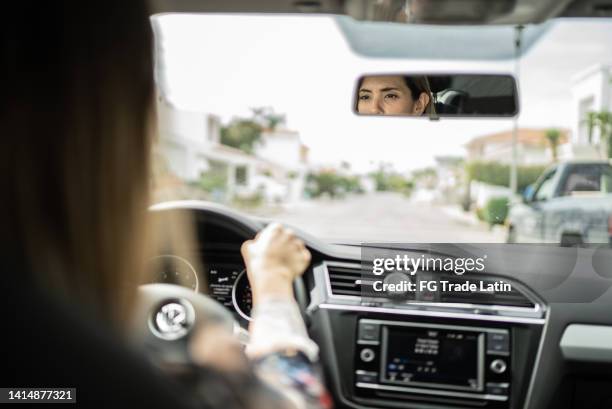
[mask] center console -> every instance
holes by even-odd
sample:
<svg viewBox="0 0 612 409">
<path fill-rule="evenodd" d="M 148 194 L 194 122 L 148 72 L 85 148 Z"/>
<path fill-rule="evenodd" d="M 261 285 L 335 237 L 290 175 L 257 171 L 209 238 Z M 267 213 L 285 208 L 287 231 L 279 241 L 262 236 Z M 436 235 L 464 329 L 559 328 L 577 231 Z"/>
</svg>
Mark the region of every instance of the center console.
<svg viewBox="0 0 612 409">
<path fill-rule="evenodd" d="M 460 409 L 471 408 L 494 409 L 520 409 L 529 399 L 531 382 L 546 320 L 546 306 L 534 292 L 519 283 L 512 281 L 513 294 L 467 294 L 464 300 L 447 300 L 441 296 L 427 302 L 417 299 L 405 301 L 361 296 L 361 291 L 348 292 L 358 283 L 364 284 L 360 265 L 340 262 L 326 262 L 313 269 L 316 285 L 312 285 L 309 332 L 321 347 L 321 356 L 336 406 L 341 409 L 397 408 L 424 409 Z"/>
<path fill-rule="evenodd" d="M 380 392 L 389 392 L 399 395 L 405 394 L 410 396 L 419 395 L 426 397 L 464 398 L 493 403 L 508 401 L 511 384 L 511 364 L 510 333 L 506 329 L 366 319 L 359 319 L 358 324 L 354 362 L 355 373 L 354 380 L 355 387 L 365 395 L 380 395 Z"/>
</svg>

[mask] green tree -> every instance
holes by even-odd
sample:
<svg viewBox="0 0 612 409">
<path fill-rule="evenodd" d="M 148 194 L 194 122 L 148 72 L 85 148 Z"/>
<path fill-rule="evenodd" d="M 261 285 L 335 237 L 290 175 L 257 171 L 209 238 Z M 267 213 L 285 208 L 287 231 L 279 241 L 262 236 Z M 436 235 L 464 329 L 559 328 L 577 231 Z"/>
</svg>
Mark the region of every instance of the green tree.
<svg viewBox="0 0 612 409">
<path fill-rule="evenodd" d="M 558 148 L 561 136 L 561 132 L 557 129 L 552 128 L 554 129 L 549 129 L 547 130 L 545 135 L 550 145 L 552 154 L 553 161 L 556 162 L 558 159 Z"/>
<path fill-rule="evenodd" d="M 228 125 L 221 128 L 221 143 L 241 150 L 249 154 L 253 153 L 254 147 L 261 139 L 261 135 L 264 130 L 269 130 L 273 131 L 281 124 L 285 124 L 285 115 L 276 113 L 271 107 L 259 107 L 255 108 L 251 108 L 251 117 L 247 118 L 234 118 Z"/>
<path fill-rule="evenodd" d="M 234 119 L 226 126 L 221 128 L 221 143 L 241 150 L 247 153 L 252 153 L 255 145 L 261 138 L 262 128 L 260 124 L 251 119 Z"/>
<path fill-rule="evenodd" d="M 257 107 L 255 108 L 251 108 L 253 120 L 261 125 L 265 129 L 273 131 L 280 125 L 284 125 L 286 122 L 286 116 L 282 114 L 275 113 L 272 107 Z"/>
<path fill-rule="evenodd" d="M 369 176 L 375 181 L 376 191 L 389 191 L 402 193 L 406 195 L 410 195 L 414 187 L 414 182 L 408 179 L 399 173 L 393 170 L 391 166 L 381 163 L 378 170 L 370 173 Z"/>
<path fill-rule="evenodd" d="M 427 168 L 418 169 L 413 171 L 412 174 L 413 177 L 418 180 L 422 179 L 435 178 L 437 177 L 437 172 L 435 168 L 431 167 L 425 167 Z"/>
<path fill-rule="evenodd" d="M 598 120 L 597 119 L 597 113 L 593 111 L 591 111 L 586 113 L 585 117 L 582 122 L 586 124 L 587 127 L 588 141 L 590 145 L 592 143 L 593 133 L 597 125 Z"/>
<path fill-rule="evenodd" d="M 326 194 L 333 198 L 344 196 L 347 193 L 362 193 L 363 189 L 357 176 L 347 176 L 339 174 L 333 170 L 326 170 L 315 173 L 308 174 L 306 190 L 311 197 L 318 197 L 324 194 Z"/>
</svg>

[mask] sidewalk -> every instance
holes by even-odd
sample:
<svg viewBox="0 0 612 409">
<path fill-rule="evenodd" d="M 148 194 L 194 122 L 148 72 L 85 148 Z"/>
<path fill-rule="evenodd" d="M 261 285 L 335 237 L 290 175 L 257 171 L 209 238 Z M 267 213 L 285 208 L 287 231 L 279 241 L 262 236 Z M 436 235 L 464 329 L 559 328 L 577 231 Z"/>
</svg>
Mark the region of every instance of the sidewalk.
<svg viewBox="0 0 612 409">
<path fill-rule="evenodd" d="M 493 234 L 498 238 L 500 242 L 505 242 L 506 236 L 506 228 L 502 225 L 497 225 L 489 226 L 486 222 L 480 221 L 474 212 L 466 212 L 458 205 L 439 205 L 438 207 L 444 214 L 458 223 L 490 231 Z"/>
</svg>

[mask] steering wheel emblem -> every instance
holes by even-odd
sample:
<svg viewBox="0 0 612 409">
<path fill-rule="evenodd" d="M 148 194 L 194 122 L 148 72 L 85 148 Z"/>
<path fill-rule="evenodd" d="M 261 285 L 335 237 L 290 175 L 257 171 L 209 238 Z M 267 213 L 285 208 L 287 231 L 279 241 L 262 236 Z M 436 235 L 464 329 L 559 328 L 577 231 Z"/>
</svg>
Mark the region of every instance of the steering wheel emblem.
<svg viewBox="0 0 612 409">
<path fill-rule="evenodd" d="M 150 327 L 153 333 L 160 338 L 167 340 L 175 340 L 181 338 L 187 334 L 193 325 L 195 315 L 193 307 L 190 303 L 185 300 L 173 300 L 162 304 L 152 318 Z"/>
</svg>

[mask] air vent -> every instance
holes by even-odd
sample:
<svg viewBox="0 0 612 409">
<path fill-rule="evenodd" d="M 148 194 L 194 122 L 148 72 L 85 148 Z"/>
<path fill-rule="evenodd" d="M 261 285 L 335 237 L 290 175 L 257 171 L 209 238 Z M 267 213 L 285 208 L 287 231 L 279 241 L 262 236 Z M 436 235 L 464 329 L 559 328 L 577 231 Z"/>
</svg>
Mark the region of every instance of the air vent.
<svg viewBox="0 0 612 409">
<path fill-rule="evenodd" d="M 453 304 L 469 304 L 487 306 L 500 306 L 524 308 L 535 308 L 535 304 L 511 282 L 489 276 L 475 277 L 460 276 L 446 273 L 439 273 L 438 280 L 444 280 L 453 283 L 462 284 L 467 281 L 475 284 L 479 289 L 481 280 L 485 285 L 501 281 L 511 284 L 511 291 L 489 292 L 478 291 L 474 292 L 439 292 L 439 298 L 430 301 Z M 344 265 L 327 263 L 327 270 L 330 288 L 333 296 L 346 296 L 361 297 L 368 292 L 368 285 L 381 277 L 364 277 L 358 265 Z M 412 292 L 405 301 L 414 301 L 414 296 Z"/>
<path fill-rule="evenodd" d="M 329 281 L 331 287 L 331 291 L 334 296 L 354 296 L 358 297 L 361 296 L 361 287 L 360 283 L 362 278 L 361 270 L 357 267 L 347 267 L 335 265 L 327 265 Z"/>
<path fill-rule="evenodd" d="M 512 291 L 494 292 L 484 292 L 480 291 L 472 292 L 440 292 L 440 302 L 453 303 L 464 303 L 482 305 L 492 305 L 527 308 L 535 308 L 534 304 L 528 297 L 518 290 L 515 285 L 506 281 L 502 280 L 501 281 L 511 284 Z M 485 286 L 490 283 L 499 282 L 500 280 L 490 278 L 468 278 L 464 276 L 446 275 L 443 279 L 453 283 L 461 284 L 467 281 L 473 283 L 479 288 L 481 279 Z"/>
</svg>

